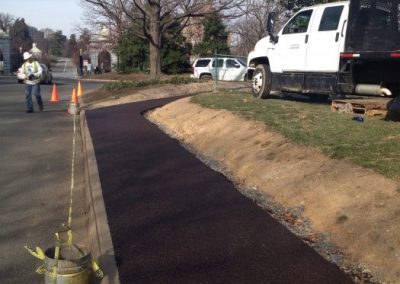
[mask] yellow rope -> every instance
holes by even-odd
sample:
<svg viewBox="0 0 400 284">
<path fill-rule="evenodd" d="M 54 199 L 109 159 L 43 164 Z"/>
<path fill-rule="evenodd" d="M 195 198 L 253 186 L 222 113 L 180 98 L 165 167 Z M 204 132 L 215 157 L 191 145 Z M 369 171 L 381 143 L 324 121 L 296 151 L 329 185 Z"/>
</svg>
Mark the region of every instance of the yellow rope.
<svg viewBox="0 0 400 284">
<path fill-rule="evenodd" d="M 52 278 L 53 282 L 55 284 L 57 283 L 57 281 L 58 267 L 58 263 L 60 251 L 60 243 L 59 234 L 57 233 L 55 233 L 56 241 L 55 251 L 54 260 L 53 275 L 52 273 L 53 279 Z"/>
<path fill-rule="evenodd" d="M 72 218 L 73 198 L 74 183 L 74 178 L 75 166 L 74 168 L 75 162 L 76 142 L 76 114 L 74 114 L 73 134 L 72 153 L 71 174 L 71 179 L 70 196 L 70 200 L 68 217 L 68 221 L 67 225 L 68 229 L 68 244 L 72 244 Z"/>
</svg>

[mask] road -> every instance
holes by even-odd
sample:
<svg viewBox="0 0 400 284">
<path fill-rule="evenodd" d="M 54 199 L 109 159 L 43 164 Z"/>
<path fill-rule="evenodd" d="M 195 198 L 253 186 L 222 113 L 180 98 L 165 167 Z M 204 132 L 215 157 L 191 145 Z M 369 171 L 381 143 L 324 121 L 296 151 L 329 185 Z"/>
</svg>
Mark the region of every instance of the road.
<svg viewBox="0 0 400 284">
<path fill-rule="evenodd" d="M 57 84 L 60 101 L 57 105 L 49 103 L 52 86 L 42 84 L 41 89 L 44 105 L 44 112 L 36 112 L 32 114 L 25 113 L 25 104 L 24 85 L 16 83 L 16 77 L 0 77 L 0 154 L 1 158 L 0 167 L 0 273 L 0 283 L 4 284 L 27 283 L 43 283 L 43 278 L 35 273 L 35 269 L 43 263 L 28 254 L 23 248 L 23 245 L 38 246 L 44 249 L 54 246 L 54 232 L 60 230 L 62 223 L 67 223 L 70 186 L 72 149 L 73 116 L 66 112 L 70 100 L 72 88 L 76 86 L 76 80 L 54 79 Z M 80 138 L 78 134 L 75 176 L 75 189 L 73 213 L 73 229 L 76 242 L 86 244 L 86 220 L 83 216 L 84 209 L 82 152 Z M 83 83 L 85 92 L 99 86 L 96 84 Z M 39 109 L 34 99 L 35 110 Z"/>
<path fill-rule="evenodd" d="M 206 166 L 180 145 L 178 141 L 172 139 L 142 116 L 143 112 L 166 104 L 175 98 L 169 98 L 87 111 L 86 115 L 89 128 L 92 137 L 111 234 L 114 246 L 121 283 L 254 283 L 285 284 L 295 283 L 320 284 L 354 283 L 334 265 L 326 261 L 312 249 L 275 220 L 255 203 L 239 193 L 231 182 L 221 175 Z"/>
<path fill-rule="evenodd" d="M 62 57 L 58 57 L 57 59 L 57 63 L 52 66 L 52 73 L 55 79 L 56 78 L 62 78 L 69 79 L 71 78 L 76 79 L 77 77 L 77 68 L 72 64 L 71 59 Z"/>
</svg>

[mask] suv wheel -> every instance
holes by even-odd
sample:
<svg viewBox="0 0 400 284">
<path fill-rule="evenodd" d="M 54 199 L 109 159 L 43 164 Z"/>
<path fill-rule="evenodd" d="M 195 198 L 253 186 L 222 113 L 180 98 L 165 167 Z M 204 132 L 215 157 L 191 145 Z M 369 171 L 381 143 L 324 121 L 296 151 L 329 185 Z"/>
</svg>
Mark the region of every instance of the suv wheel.
<svg viewBox="0 0 400 284">
<path fill-rule="evenodd" d="M 200 77 L 201 80 L 212 80 L 212 78 L 211 74 L 202 74 Z"/>
<path fill-rule="evenodd" d="M 266 98 L 270 95 L 271 87 L 271 72 L 269 66 L 270 65 L 262 64 L 258 64 L 255 69 L 252 80 L 252 92 L 254 97 L 262 98 Z"/>
</svg>

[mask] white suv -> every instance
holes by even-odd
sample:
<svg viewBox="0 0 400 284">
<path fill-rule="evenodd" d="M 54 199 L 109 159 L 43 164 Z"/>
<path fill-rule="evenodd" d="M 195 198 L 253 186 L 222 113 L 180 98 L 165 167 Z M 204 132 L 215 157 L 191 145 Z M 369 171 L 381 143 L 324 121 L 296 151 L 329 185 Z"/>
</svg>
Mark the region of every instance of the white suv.
<svg viewBox="0 0 400 284">
<path fill-rule="evenodd" d="M 239 57 L 218 57 L 216 61 L 214 58 L 200 58 L 194 61 L 192 69 L 192 73 L 191 78 L 196 78 L 209 80 L 214 78 L 217 71 L 218 74 L 218 80 L 233 81 L 242 81 L 246 79 L 247 69 L 246 61 Z M 216 63 L 217 61 L 217 68 L 215 63 Z"/>
</svg>

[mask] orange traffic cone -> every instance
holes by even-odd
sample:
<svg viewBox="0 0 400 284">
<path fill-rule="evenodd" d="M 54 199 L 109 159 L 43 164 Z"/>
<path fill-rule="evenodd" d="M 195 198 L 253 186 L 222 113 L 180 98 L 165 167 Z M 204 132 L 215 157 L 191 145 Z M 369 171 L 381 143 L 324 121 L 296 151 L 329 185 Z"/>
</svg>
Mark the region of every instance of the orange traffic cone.
<svg viewBox="0 0 400 284">
<path fill-rule="evenodd" d="M 68 109 L 68 113 L 72 114 L 74 115 L 79 114 L 79 105 L 78 98 L 76 93 L 76 89 L 74 88 L 72 92 L 70 105 Z"/>
<path fill-rule="evenodd" d="M 52 95 L 51 93 L 51 98 L 50 102 L 54 103 L 58 103 L 59 101 L 57 89 L 56 84 L 53 84 Z"/>
<path fill-rule="evenodd" d="M 78 81 L 77 96 L 79 97 L 83 95 L 83 87 L 82 89 L 81 81 Z"/>
<path fill-rule="evenodd" d="M 76 104 L 78 104 L 78 98 L 76 93 L 76 89 L 74 88 L 71 95 L 71 103 Z"/>
</svg>

